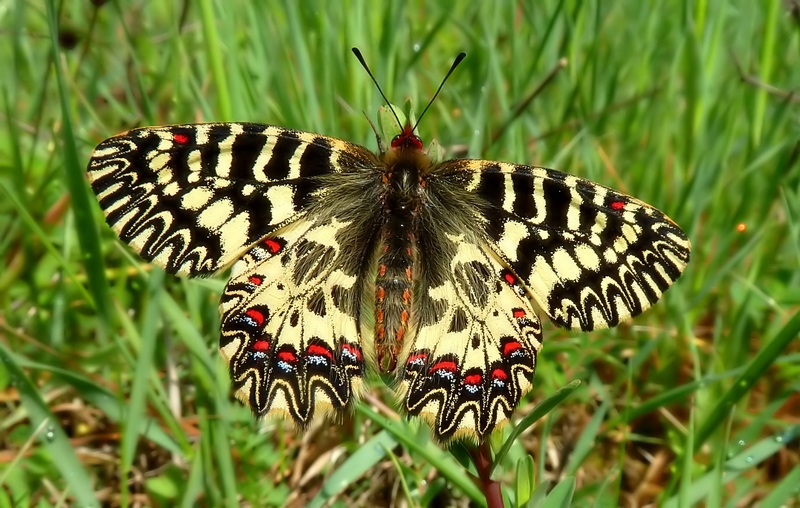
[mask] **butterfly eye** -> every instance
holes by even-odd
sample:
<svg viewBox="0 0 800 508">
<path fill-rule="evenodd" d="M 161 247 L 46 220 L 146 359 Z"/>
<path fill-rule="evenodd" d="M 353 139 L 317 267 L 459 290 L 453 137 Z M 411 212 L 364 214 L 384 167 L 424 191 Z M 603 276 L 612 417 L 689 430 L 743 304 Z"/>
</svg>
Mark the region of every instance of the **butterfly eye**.
<svg viewBox="0 0 800 508">
<path fill-rule="evenodd" d="M 422 150 L 424 147 L 423 143 L 420 137 L 414 134 L 401 133 L 397 135 L 392 139 L 391 146 L 393 148 L 412 148 L 418 150 Z"/>
</svg>

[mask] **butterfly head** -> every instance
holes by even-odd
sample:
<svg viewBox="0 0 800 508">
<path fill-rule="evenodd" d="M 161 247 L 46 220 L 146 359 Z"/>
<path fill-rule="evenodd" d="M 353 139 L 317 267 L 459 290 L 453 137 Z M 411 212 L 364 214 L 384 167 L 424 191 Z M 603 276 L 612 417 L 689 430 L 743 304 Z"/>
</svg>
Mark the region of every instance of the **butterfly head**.
<svg viewBox="0 0 800 508">
<path fill-rule="evenodd" d="M 390 172 L 397 166 L 404 167 L 429 168 L 433 162 L 426 149 L 421 138 L 415 134 L 413 125 L 409 122 L 405 122 L 399 133 L 392 137 L 388 147 L 381 145 L 379 135 L 380 158 Z M 397 124 L 395 124 L 392 132 L 397 132 Z M 384 131 L 388 135 L 383 138 L 387 140 L 391 133 Z"/>
<path fill-rule="evenodd" d="M 444 84 L 455 69 L 466 56 L 463 52 L 458 55 L 433 96 L 423 111 L 418 119 L 414 122 L 409 114 L 406 118 L 405 123 L 401 121 L 400 117 L 390 103 L 379 84 L 367 65 L 360 51 L 356 48 L 352 48 L 352 51 L 376 86 L 388 107 L 388 108 L 398 125 L 402 126 L 401 133 L 397 135 L 393 138 L 390 146 L 393 152 L 404 152 L 418 154 L 423 152 L 424 146 L 421 139 L 414 132 L 418 124 L 438 95 Z M 382 156 L 384 153 L 384 149 L 380 142 L 380 135 L 378 140 Z"/>
<path fill-rule="evenodd" d="M 413 126 L 407 122 L 403 128 L 401 133 L 395 136 L 392 140 L 390 145 L 392 149 L 407 150 L 423 150 L 424 146 L 420 137 L 415 134 Z"/>
<path fill-rule="evenodd" d="M 380 108 L 377 119 L 378 129 L 374 127 L 379 146 L 381 157 L 391 156 L 397 157 L 401 154 L 414 157 L 425 153 L 425 146 L 420 138 L 416 133 L 416 119 L 409 100 L 403 109 L 391 104 Z M 382 139 L 391 140 L 388 146 L 383 145 Z"/>
</svg>

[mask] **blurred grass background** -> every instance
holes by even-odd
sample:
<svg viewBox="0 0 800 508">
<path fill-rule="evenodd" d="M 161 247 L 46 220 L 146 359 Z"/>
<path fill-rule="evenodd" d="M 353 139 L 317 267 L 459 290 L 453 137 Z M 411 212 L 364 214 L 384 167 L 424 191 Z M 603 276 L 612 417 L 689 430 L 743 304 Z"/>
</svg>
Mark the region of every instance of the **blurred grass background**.
<svg viewBox="0 0 800 508">
<path fill-rule="evenodd" d="M 651 311 L 616 330 L 584 334 L 563 331 L 547 323 L 534 388 L 515 414 L 520 417 L 572 379 L 583 380 L 582 388 L 518 438 L 496 469 L 509 505 L 627 506 L 799 506 L 800 463 L 800 313 L 800 106 L 800 9 L 795 2 L 769 1 L 584 2 L 580 1 L 484 2 L 259 2 L 204 0 L 193 2 L 8 0 L 0 2 L 0 447 L 0 506 L 230 506 L 309 505 L 482 506 L 486 500 L 468 477 L 459 445 L 445 451 L 431 443 L 426 427 L 396 419 L 392 393 L 378 381 L 358 410 L 338 425 L 322 424 L 302 436 L 278 422 L 259 423 L 229 396 L 228 375 L 217 352 L 218 302 L 225 276 L 195 282 L 168 277 L 137 259 L 106 226 L 84 178 L 85 165 L 95 143 L 135 126 L 202 121 L 258 121 L 327 134 L 375 148 L 374 136 L 362 112 L 374 119 L 381 98 L 349 50 L 358 45 L 391 100 L 398 105 L 409 96 L 421 110 L 460 50 L 469 54 L 419 128 L 420 136 L 477 157 L 553 167 L 618 188 L 662 209 L 689 233 L 694 256 L 685 274 Z M 564 57 L 569 63 L 518 117 L 513 114 Z"/>
</svg>

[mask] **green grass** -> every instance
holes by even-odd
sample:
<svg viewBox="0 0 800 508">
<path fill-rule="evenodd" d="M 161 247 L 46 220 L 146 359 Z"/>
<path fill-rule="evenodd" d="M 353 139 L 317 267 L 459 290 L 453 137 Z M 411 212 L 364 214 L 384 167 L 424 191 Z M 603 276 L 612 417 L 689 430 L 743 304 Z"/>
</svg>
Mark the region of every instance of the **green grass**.
<svg viewBox="0 0 800 508">
<path fill-rule="evenodd" d="M 106 226 L 83 176 L 92 146 L 109 136 L 139 125 L 234 120 L 271 123 L 334 136 L 375 148 L 375 139 L 362 111 L 374 120 L 382 100 L 349 50 L 358 45 L 394 104 L 411 97 L 419 112 L 460 50 L 469 54 L 420 125 L 419 134 L 477 157 L 553 167 L 618 188 L 662 209 L 687 231 L 694 246 L 688 271 L 652 310 L 615 330 L 580 334 L 545 325 L 545 343 L 532 390 L 515 415 L 546 414 L 518 436 L 509 425 L 491 444 L 501 455 L 493 470 L 509 506 L 603 505 L 732 506 L 762 500 L 765 506 L 799 506 L 800 326 L 800 102 L 794 94 L 800 82 L 800 19 L 789 14 L 782 2 L 595 2 L 561 1 L 482 3 L 391 2 L 380 8 L 369 2 L 191 2 L 64 2 L 8 0 L 0 5 L 0 373 L 0 507 L 70 505 L 232 506 L 353 504 L 485 505 L 483 490 L 472 481 L 468 446 L 437 447 L 424 426 L 395 417 L 392 393 L 378 382 L 354 414 L 299 435 L 282 423 L 259 424 L 230 396 L 226 370 L 217 352 L 219 298 L 225 279 L 179 280 L 141 262 Z M 513 113 L 564 56 L 569 63 L 517 117 Z M 575 379 L 582 382 L 567 398 L 546 400 Z"/>
</svg>

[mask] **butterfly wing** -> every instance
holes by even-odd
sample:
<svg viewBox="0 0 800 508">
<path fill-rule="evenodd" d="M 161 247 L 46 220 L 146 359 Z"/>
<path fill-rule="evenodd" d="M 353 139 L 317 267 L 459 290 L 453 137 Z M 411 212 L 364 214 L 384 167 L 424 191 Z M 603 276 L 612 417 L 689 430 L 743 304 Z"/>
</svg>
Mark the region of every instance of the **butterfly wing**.
<svg viewBox="0 0 800 508">
<path fill-rule="evenodd" d="M 210 274 L 231 264 L 256 242 L 272 231 L 297 219 L 321 190 L 325 176 L 343 169 L 375 166 L 375 156 L 365 148 L 336 139 L 273 126 L 244 123 L 211 123 L 141 128 L 107 139 L 95 148 L 88 166 L 88 176 L 109 224 L 119 236 L 143 257 L 171 272 L 194 276 Z"/>
<path fill-rule="evenodd" d="M 416 274 L 413 337 L 405 351 L 400 378 L 405 410 L 429 421 L 440 441 L 462 436 L 482 439 L 507 419 L 531 384 L 536 358 L 542 344 L 541 328 L 533 307 L 533 301 L 558 325 L 585 330 L 612 326 L 647 309 L 680 274 L 689 259 L 689 241 L 679 227 L 659 211 L 635 199 L 589 181 L 550 170 L 478 160 L 452 160 L 433 168 L 426 181 L 426 206 L 419 233 L 420 268 Z"/>
<path fill-rule="evenodd" d="M 690 243 L 684 232 L 670 219 L 657 209 L 634 198 L 587 180 L 548 169 L 477 160 L 455 160 L 444 163 L 438 168 L 436 178 L 457 181 L 480 199 L 481 221 L 491 247 L 523 282 L 538 304 L 557 325 L 574 329 L 589 330 L 613 326 L 648 309 L 681 274 L 690 259 Z"/>
<path fill-rule="evenodd" d="M 352 216 L 351 208 L 335 204 L 346 194 L 373 186 L 377 158 L 365 148 L 332 138 L 266 125 L 239 123 L 180 125 L 137 129 L 106 140 L 97 146 L 87 167 L 92 186 L 112 228 L 143 257 L 173 273 L 202 277 L 238 261 L 221 300 L 222 328 L 220 348 L 229 365 L 236 394 L 261 415 L 280 414 L 304 426 L 317 415 L 342 410 L 350 404 L 362 378 L 363 364 L 357 321 L 359 306 L 355 269 L 365 254 L 353 248 L 342 254 L 336 235 L 346 228 L 334 212 L 342 208 Z M 363 224 L 355 231 L 367 239 Z M 321 199 L 331 192 L 333 201 Z"/>
<path fill-rule="evenodd" d="M 524 393 L 530 389 L 537 355 L 541 347 L 541 327 L 524 289 L 496 255 L 466 234 L 445 234 L 437 239 L 439 255 L 450 261 L 439 284 L 433 282 L 437 277 L 426 277 L 431 284 L 418 288 L 416 304 L 411 316 L 416 316 L 417 334 L 404 355 L 400 386 L 405 410 L 410 414 L 420 416 L 430 423 L 437 439 L 444 441 L 452 438 L 471 437 L 483 438 L 508 419 Z M 430 254 L 425 261 L 432 262 Z"/>
<path fill-rule="evenodd" d="M 359 342 L 358 315 L 362 280 L 347 268 L 351 253 L 343 252 L 338 233 L 350 225 L 336 220 L 317 223 L 303 219 L 276 233 L 252 248 L 233 268 L 233 274 L 223 294 L 221 303 L 222 325 L 221 352 L 229 363 L 230 374 L 237 397 L 249 404 L 256 414 L 284 416 L 305 427 L 315 416 L 342 411 L 352 402 L 360 387 L 364 368 L 363 355 Z"/>
</svg>

